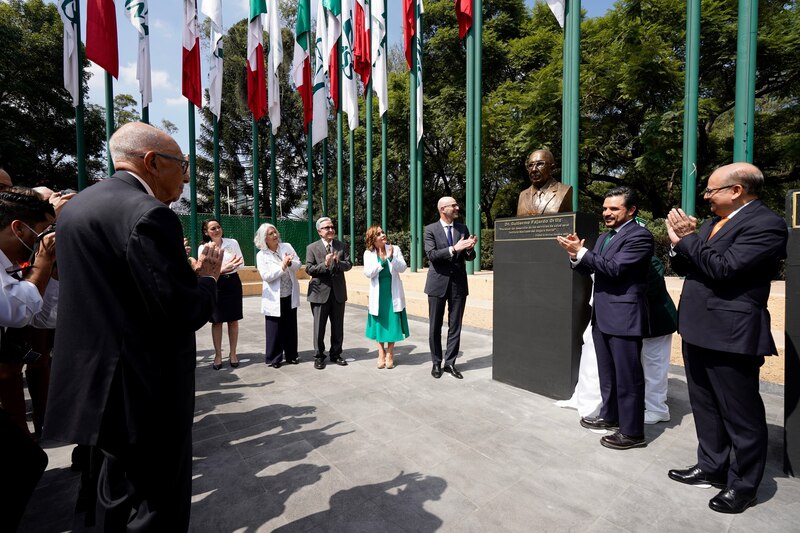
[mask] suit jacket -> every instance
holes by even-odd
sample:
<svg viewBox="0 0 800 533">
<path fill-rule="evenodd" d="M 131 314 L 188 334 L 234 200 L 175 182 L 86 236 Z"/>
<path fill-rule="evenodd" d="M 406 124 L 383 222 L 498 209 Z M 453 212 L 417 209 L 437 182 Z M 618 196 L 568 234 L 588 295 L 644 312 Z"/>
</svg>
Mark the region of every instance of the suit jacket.
<svg viewBox="0 0 800 533">
<path fill-rule="evenodd" d="M 464 294 L 468 294 L 468 287 L 465 261 L 472 260 L 477 256 L 474 249 L 455 253 L 451 256 L 446 234 L 441 222 L 437 221 L 426 226 L 424 232 L 424 250 L 429 262 L 429 266 L 424 291 L 429 296 L 443 297 L 451 281 L 464 289 Z M 454 221 L 452 235 L 454 245 L 462 237 L 469 237 L 470 233 L 466 225 Z"/>
<path fill-rule="evenodd" d="M 745 206 L 717 232 L 713 239 L 707 240 L 719 217 L 714 217 L 705 223 L 698 233 L 686 236 L 673 248 L 676 254 L 671 260 L 674 270 L 685 278 L 678 311 L 678 330 L 684 341 L 700 347 L 727 352 L 760 356 L 778 353 L 770 331 L 770 314 L 766 311 L 771 282 L 779 272 L 781 260 L 786 257 L 787 229 L 786 223 L 759 200 L 754 200 Z"/>
<path fill-rule="evenodd" d="M 332 250 L 337 253 L 338 262 L 332 262 L 329 267 L 325 267 L 325 257 L 327 253 L 323 241 L 320 239 L 308 245 L 306 252 L 306 271 L 312 278 L 308 286 L 307 300 L 311 303 L 326 303 L 329 299 L 332 292 L 335 299 L 339 304 L 347 301 L 346 279 L 344 273 L 353 267 L 349 259 L 346 245 L 342 242 L 335 239 L 332 242 Z"/>
<path fill-rule="evenodd" d="M 624 336 L 645 336 L 649 330 L 646 292 L 647 288 L 647 273 L 654 250 L 654 239 L 649 231 L 632 221 L 621 228 L 601 252 L 607 233 L 598 238 L 593 250 L 586 252 L 575 268 L 585 274 L 595 273 L 593 313 L 595 323 L 600 331 L 609 335 Z"/>
<path fill-rule="evenodd" d="M 519 195 L 516 217 L 564 212 L 568 212 L 572 211 L 572 187 L 557 181 L 551 178 L 549 183 L 545 184 L 544 188 L 544 196 L 541 202 L 537 205 L 534 201 L 534 195 L 535 193 L 533 185 L 524 190 Z"/>
<path fill-rule="evenodd" d="M 664 265 L 657 256 L 653 254 L 647 276 L 647 294 L 648 312 L 650 329 L 649 334 L 645 336 L 649 338 L 662 336 L 674 333 L 677 329 L 677 311 L 673 301 L 666 287 L 664 276 L 665 270 Z"/>
<path fill-rule="evenodd" d="M 117 172 L 114 176 L 84 190 L 66 205 L 59 217 L 57 257 L 60 281 L 60 294 L 50 389 L 45 431 L 49 438 L 95 446 L 103 426 L 102 442 L 142 443 L 186 433 L 191 427 L 194 409 L 195 331 L 206 323 L 216 302 L 216 284 L 211 277 L 198 278 L 189 265 L 183 245 L 183 231 L 178 217 L 165 204 L 148 195 L 140 183 L 128 172 Z"/>
</svg>

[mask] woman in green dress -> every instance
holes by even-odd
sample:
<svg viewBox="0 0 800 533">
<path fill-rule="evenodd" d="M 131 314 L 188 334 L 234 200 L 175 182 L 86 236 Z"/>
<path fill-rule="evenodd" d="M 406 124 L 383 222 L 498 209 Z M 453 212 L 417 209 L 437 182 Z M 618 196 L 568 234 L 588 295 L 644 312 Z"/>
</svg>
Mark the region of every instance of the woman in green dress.
<svg viewBox="0 0 800 533">
<path fill-rule="evenodd" d="M 368 307 L 369 311 L 366 328 L 366 337 L 378 342 L 378 368 L 394 369 L 393 353 L 395 343 L 409 337 L 409 329 L 405 307 L 405 296 L 399 273 L 405 271 L 407 266 L 399 247 L 388 244 L 386 235 L 380 226 L 372 226 L 366 232 L 366 248 L 363 259 L 364 275 L 370 279 L 369 302 Z"/>
</svg>

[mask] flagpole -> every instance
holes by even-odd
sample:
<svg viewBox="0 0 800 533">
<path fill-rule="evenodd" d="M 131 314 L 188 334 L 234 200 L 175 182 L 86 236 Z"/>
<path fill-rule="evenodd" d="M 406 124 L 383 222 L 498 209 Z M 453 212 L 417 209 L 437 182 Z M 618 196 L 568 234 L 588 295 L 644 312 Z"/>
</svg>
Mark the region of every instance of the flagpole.
<svg viewBox="0 0 800 533">
<path fill-rule="evenodd" d="M 682 207 L 685 213 L 691 216 L 695 215 L 695 206 L 697 171 L 696 162 L 698 127 L 699 52 L 701 0 L 687 0 L 686 29 L 686 49 L 683 144 L 682 173 Z"/>
<path fill-rule="evenodd" d="M 349 208 L 350 230 L 350 254 L 351 262 L 355 263 L 355 163 L 354 130 L 350 129 L 349 132 L 349 157 L 350 161 L 349 188 Z"/>
<path fill-rule="evenodd" d="M 109 177 L 113 175 L 114 171 L 114 167 L 110 151 L 110 139 L 114 130 L 114 118 L 113 95 L 113 79 L 111 74 L 106 71 L 105 84 L 106 119 L 106 138 L 107 160 L 107 173 Z"/>
<path fill-rule="evenodd" d="M 366 88 L 366 107 L 365 111 L 366 127 L 366 228 L 372 227 L 373 213 L 373 130 L 373 85 L 372 74 Z M 371 26 L 371 1 L 367 3 L 367 9 L 365 15 Z M 367 45 L 370 52 L 372 48 L 372 32 L 370 31 Z M 370 58 L 370 62 L 374 58 Z"/>
<path fill-rule="evenodd" d="M 197 239 L 197 205 L 196 182 L 196 160 L 195 137 L 195 107 L 193 103 L 187 99 L 188 111 L 189 145 L 190 181 L 190 242 L 192 250 L 196 250 L 198 246 Z"/>
<path fill-rule="evenodd" d="M 143 105 L 142 110 L 142 114 L 141 119 L 142 117 L 142 122 L 146 124 L 150 124 L 149 117 L 149 106 L 147 105 Z"/>
<path fill-rule="evenodd" d="M 477 238 L 476 247 L 476 258 L 474 262 L 474 272 L 481 272 L 481 222 L 480 209 L 482 166 L 482 16 L 483 0 L 474 0 L 473 18 L 474 44 L 474 57 L 473 64 L 474 72 L 473 81 L 474 85 L 473 94 L 473 118 L 474 156 L 472 185 L 474 189 L 472 194 L 473 202 L 469 210 L 472 215 L 472 223 L 469 228 Z"/>
<path fill-rule="evenodd" d="M 388 131 L 388 113 L 384 112 L 381 116 L 381 224 L 384 232 L 388 232 L 388 225 L 387 176 L 387 163 L 388 143 L 387 139 Z M 388 21 L 387 0 L 383 0 L 384 5 L 383 12 L 386 17 L 384 24 L 388 29 Z M 385 57 L 387 51 L 384 45 L 383 53 Z"/>
<path fill-rule="evenodd" d="M 420 237 L 423 229 L 423 181 L 424 171 L 423 161 L 424 139 L 420 138 L 417 144 L 416 156 L 417 202 L 416 216 L 417 218 L 416 226 L 418 234 L 416 246 L 417 246 L 417 268 L 421 269 L 423 265 L 423 239 Z M 418 75 L 417 84 L 423 84 L 423 79 L 422 50 L 424 45 L 424 41 L 422 33 L 422 23 L 423 13 L 420 12 L 419 6 L 419 2 L 415 2 L 415 11 L 417 23 L 417 46 L 414 50 L 417 57 L 417 69 Z M 416 103 L 418 111 L 423 106 L 422 95 L 420 95 L 420 100 Z"/>
<path fill-rule="evenodd" d="M 76 125 L 76 147 L 77 169 L 77 186 L 79 192 L 87 187 L 86 165 L 86 155 L 84 129 L 84 112 L 85 108 L 84 103 L 83 82 L 83 55 L 81 54 L 80 39 L 81 32 L 80 17 L 80 1 L 74 2 L 75 16 L 75 34 L 77 37 L 77 49 L 79 70 L 78 83 L 78 104 L 75 109 Z"/>
<path fill-rule="evenodd" d="M 322 167 L 323 171 L 322 178 L 322 216 L 328 216 L 328 166 L 327 162 L 328 148 L 327 137 L 323 139 L 323 145 L 322 149 L 323 153 L 322 158 Z"/>
<path fill-rule="evenodd" d="M 736 72 L 734 122 L 734 135 L 733 162 L 753 162 L 753 141 L 757 46 L 758 0 L 738 0 Z"/>
<path fill-rule="evenodd" d="M 565 19 L 564 50 L 562 118 L 562 182 L 573 187 L 573 210 L 577 211 L 578 198 L 579 170 L 578 165 L 579 89 L 580 33 L 580 0 L 567 0 L 565 7 Z"/>
<path fill-rule="evenodd" d="M 275 137 L 270 126 L 269 136 L 270 148 L 270 178 L 271 222 L 275 226 L 277 223 L 277 183 L 276 160 L 275 156 L 276 150 Z"/>
<path fill-rule="evenodd" d="M 307 202 L 308 236 L 308 243 L 312 242 L 314 231 L 313 202 L 313 115 L 312 112 L 312 120 L 308 123 L 306 132 L 307 144 L 307 190 L 308 198 Z M 309 67 L 310 67 L 313 48 L 311 42 L 311 33 L 310 28 L 307 32 L 307 48 Z M 310 77 L 303 83 L 308 83 L 311 96 L 310 101 L 313 106 L 313 85 Z M 310 13 L 310 4 L 309 0 L 305 0 L 306 13 Z"/>
<path fill-rule="evenodd" d="M 474 177 L 474 131 L 473 124 L 475 119 L 473 102 L 474 96 L 474 57 L 475 53 L 474 40 L 475 28 L 473 23 L 466 35 L 466 111 L 466 201 L 465 209 L 467 216 L 465 223 L 471 228 L 472 226 L 471 220 L 474 201 L 473 197 L 474 191 L 473 183 Z M 471 275 L 474 271 L 474 261 L 467 261 L 466 264 L 467 273 Z"/>
<path fill-rule="evenodd" d="M 258 229 L 260 225 L 259 209 L 260 205 L 259 182 L 259 165 L 258 156 L 259 152 L 258 133 L 258 124 L 255 116 L 252 116 L 252 171 L 253 193 L 253 222 L 254 234 Z"/>
<path fill-rule="evenodd" d="M 409 201 L 410 209 L 410 264 L 411 272 L 417 272 L 419 261 L 417 257 L 417 219 L 416 215 L 417 205 L 417 197 L 416 193 L 417 181 L 416 177 L 417 169 L 417 111 L 416 90 L 417 74 L 416 34 L 411 39 L 411 56 L 412 62 L 409 74 L 409 106 L 410 110 L 409 119 L 409 191 L 410 197 Z M 416 19 L 416 1 L 415 3 L 415 21 Z"/>
<path fill-rule="evenodd" d="M 339 105 L 337 111 L 337 227 L 337 234 L 343 237 L 343 230 L 344 226 L 343 217 L 344 210 L 343 197 L 343 130 L 342 89 L 342 40 L 341 36 L 337 40 L 337 53 L 338 57 L 337 66 L 338 71 L 337 80 L 337 92 L 339 100 Z"/>
<path fill-rule="evenodd" d="M 219 124 L 218 117 L 212 113 L 213 127 L 213 161 L 214 183 L 214 215 L 217 220 L 219 220 L 221 215 L 220 196 L 220 169 L 219 146 Z"/>
</svg>

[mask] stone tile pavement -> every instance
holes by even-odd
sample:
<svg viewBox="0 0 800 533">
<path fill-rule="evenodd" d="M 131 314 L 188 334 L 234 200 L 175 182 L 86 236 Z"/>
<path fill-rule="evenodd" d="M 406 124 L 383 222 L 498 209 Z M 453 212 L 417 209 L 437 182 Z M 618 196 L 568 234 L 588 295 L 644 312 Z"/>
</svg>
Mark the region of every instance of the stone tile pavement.
<svg viewBox="0 0 800 533">
<path fill-rule="evenodd" d="M 241 323 L 239 350 L 242 366 L 212 371 L 213 352 L 208 326 L 198 333 L 197 401 L 194 432 L 192 532 L 298 531 L 367 532 L 530 532 L 535 531 L 628 532 L 788 532 L 800 529 L 800 480 L 787 477 L 782 470 L 783 397 L 773 392 L 765 393 L 770 433 L 770 454 L 757 505 L 740 516 L 715 514 L 706 505 L 715 492 L 682 485 L 668 479 L 667 469 L 694 464 L 696 440 L 682 370 L 674 366 L 670 375 L 671 422 L 645 428 L 649 446 L 624 452 L 600 447 L 599 435 L 580 428 L 576 411 L 556 408 L 552 400 L 491 380 L 492 344 L 491 333 L 475 329 L 463 332 L 460 366 L 465 379 L 431 378 L 426 322 L 411 319 L 411 338 L 398 344 L 395 370 L 377 370 L 375 347 L 363 336 L 366 309 L 350 305 L 346 314 L 345 353 L 349 367 L 328 366 L 323 372 L 313 369 L 310 307 L 303 301 L 298 313 L 302 364 L 274 369 L 263 364 L 264 333 L 258 298 L 245 298 L 245 318 Z M 51 461 L 30 503 L 21 532 L 70 531 L 78 478 L 69 470 L 71 446 L 43 443 Z"/>
</svg>

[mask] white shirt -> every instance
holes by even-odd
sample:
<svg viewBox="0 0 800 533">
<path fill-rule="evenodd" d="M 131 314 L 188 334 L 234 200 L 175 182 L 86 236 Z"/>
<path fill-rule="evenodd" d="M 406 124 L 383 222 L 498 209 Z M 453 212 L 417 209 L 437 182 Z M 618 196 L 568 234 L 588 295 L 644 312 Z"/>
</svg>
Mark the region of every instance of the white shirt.
<svg viewBox="0 0 800 533">
<path fill-rule="evenodd" d="M 446 236 L 448 232 L 448 228 L 452 228 L 454 226 L 454 222 L 453 222 L 449 224 L 440 218 L 440 223 L 444 230 Z M 455 254 L 454 246 L 455 242 L 452 243 L 454 244 L 448 247 L 451 256 Z"/>
<path fill-rule="evenodd" d="M 222 264 L 236 257 L 242 257 L 242 252 L 238 243 L 235 239 L 231 239 L 222 237 L 221 250 L 223 253 Z M 203 243 L 198 248 L 198 257 L 199 257 L 207 243 Z M 238 271 L 243 265 L 241 265 L 232 271 L 226 274 L 230 274 Z"/>
<path fill-rule="evenodd" d="M 21 281 L 8 274 L 8 270 L 14 270 L 15 266 L 0 249 L 0 277 L 2 281 L 2 288 L 0 294 L 0 327 L 20 328 L 31 323 L 35 315 L 42 310 L 43 300 L 37 288 L 33 283 L 23 280 Z"/>
</svg>

